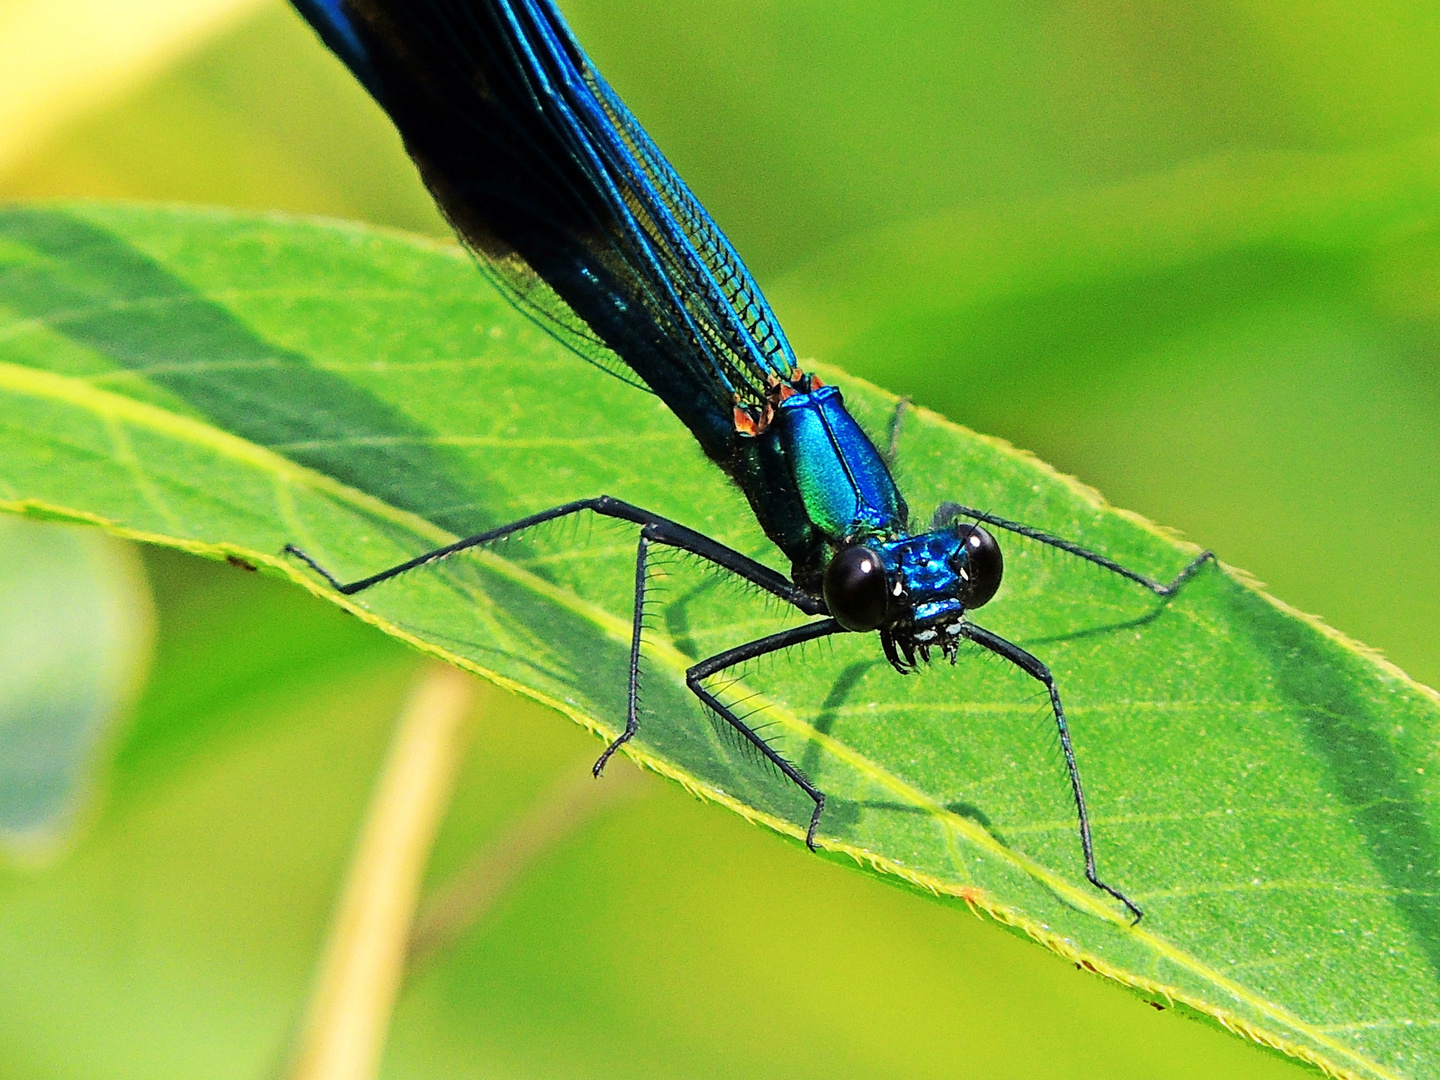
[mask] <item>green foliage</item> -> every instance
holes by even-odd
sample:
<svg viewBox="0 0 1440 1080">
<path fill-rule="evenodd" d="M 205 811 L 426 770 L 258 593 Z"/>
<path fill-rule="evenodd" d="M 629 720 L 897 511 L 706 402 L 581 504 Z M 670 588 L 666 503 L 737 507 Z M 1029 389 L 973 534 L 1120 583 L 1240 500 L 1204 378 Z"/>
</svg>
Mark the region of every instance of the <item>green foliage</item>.
<svg viewBox="0 0 1440 1080">
<path fill-rule="evenodd" d="M 1208 569 L 1168 605 L 1060 554 L 1007 540 L 1007 584 L 980 621 L 1037 653 L 1057 672 L 1095 812 L 1101 870 L 1149 911 L 1139 930 L 1083 882 L 1073 821 L 1044 703 L 1024 676 L 977 655 L 900 680 L 864 635 L 757 664 L 730 692 L 763 712 L 770 734 L 833 798 L 821 831 L 827 849 L 983 907 L 1082 962 L 1358 1075 L 1420 1074 L 1437 1053 L 1433 1028 L 1404 1021 L 1434 1014 L 1440 933 L 1432 900 L 1437 820 L 1435 696 L 1321 627 L 1278 606 L 1232 572 Z M 18 511 L 99 522 L 120 533 L 267 566 L 330 594 L 276 554 L 295 541 L 344 577 L 359 576 L 447 539 L 579 496 L 609 492 L 669 515 L 774 563 L 743 504 L 658 402 L 579 363 L 488 291 L 458 251 L 355 228 L 201 213 L 92 206 L 8 211 L 0 220 L 0 391 L 8 399 L 0 447 L 6 505 Z M 561 526 L 400 579 L 348 605 L 368 621 L 609 733 L 621 715 L 634 536 L 620 525 Z M 693 705 L 680 678 L 688 662 L 784 622 L 786 615 L 681 559 L 660 567 L 666 592 L 649 638 L 640 760 L 794 837 L 809 802 L 741 754 Z M 1184 564 L 1190 551 L 1023 455 L 919 411 L 902 428 L 899 479 L 919 514 L 951 496 L 1066 534 L 1160 577 Z M 895 399 L 841 377 L 860 422 L 882 430 Z"/>
<path fill-rule="evenodd" d="M 0 609 L 9 616 L 0 621 L 0 654 L 7 658 L 0 670 L 0 849 L 28 861 L 50 855 L 69 833 L 85 803 L 101 754 L 115 744 L 115 727 L 146 675 L 152 626 L 148 589 L 131 547 L 92 530 L 31 524 L 10 517 L 0 523 Z"/>
<path fill-rule="evenodd" d="M 156 588 L 157 628 L 154 666 L 110 769 L 104 808 L 66 854 L 40 872 L 0 871 L 0 1001 L 0 1072 L 9 1077 L 239 1078 L 273 1075 L 296 1011 L 301 1005 L 366 799 L 414 665 L 366 628 L 324 604 L 299 604 L 251 574 L 143 548 Z"/>
</svg>

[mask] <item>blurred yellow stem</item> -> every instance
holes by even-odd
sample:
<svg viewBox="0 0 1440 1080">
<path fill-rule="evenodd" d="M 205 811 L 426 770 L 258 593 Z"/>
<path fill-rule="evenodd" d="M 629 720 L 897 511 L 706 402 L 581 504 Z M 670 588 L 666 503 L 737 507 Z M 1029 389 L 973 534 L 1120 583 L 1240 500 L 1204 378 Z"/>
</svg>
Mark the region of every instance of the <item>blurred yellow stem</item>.
<svg viewBox="0 0 1440 1080">
<path fill-rule="evenodd" d="M 587 771 L 566 774 L 473 860 L 427 898 L 414 923 L 409 943 L 409 963 L 414 968 L 436 955 L 480 921 L 511 883 L 541 856 L 615 802 L 639 791 L 641 772 L 625 759 L 616 759 L 599 781 Z"/>
<path fill-rule="evenodd" d="M 451 666 L 434 663 L 426 668 L 404 704 L 388 755 L 361 832 L 327 942 L 289 1076 L 290 1080 L 369 1080 L 377 1075 L 396 995 L 400 986 L 422 876 L 438 829 L 448 805 L 468 734 L 467 715 L 478 681 Z"/>
</svg>

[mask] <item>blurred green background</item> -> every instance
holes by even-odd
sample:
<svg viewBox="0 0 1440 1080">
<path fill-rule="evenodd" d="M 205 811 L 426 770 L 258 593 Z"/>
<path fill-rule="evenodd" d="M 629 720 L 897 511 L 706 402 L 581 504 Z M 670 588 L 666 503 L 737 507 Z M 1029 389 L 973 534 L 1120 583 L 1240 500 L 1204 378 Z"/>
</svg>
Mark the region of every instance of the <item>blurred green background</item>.
<svg viewBox="0 0 1440 1080">
<path fill-rule="evenodd" d="M 1440 380 L 1440 7 L 1415 3 L 853 3 L 567 0 L 576 33 L 751 263 L 802 354 L 837 363 L 982 431 L 1004 436 L 1260 576 L 1277 595 L 1382 650 L 1423 682 L 1440 682 Z M 385 1076 L 744 1077 L 1283 1077 L 1309 1071 L 1104 983 L 956 907 L 831 866 L 650 779 L 542 853 L 479 924 L 407 980 L 385 1062 Z M 419 664 L 408 651 L 297 591 L 226 567 L 147 550 L 158 634 L 151 677 L 123 732 L 99 743 L 114 760 L 79 837 L 46 865 L 0 869 L 0 1074 L 18 1077 L 258 1077 L 283 1069 L 336 890 L 397 707 Z M 0 0 L 0 92 L 15 115 L 0 143 L 0 197 L 100 195 L 326 213 L 445 235 L 386 122 L 284 5 L 263 0 L 166 0 L 142 15 L 112 0 Z M 555 715 L 493 694 L 427 879 L 439 885 L 552 788 L 586 769 L 598 746 Z"/>
</svg>

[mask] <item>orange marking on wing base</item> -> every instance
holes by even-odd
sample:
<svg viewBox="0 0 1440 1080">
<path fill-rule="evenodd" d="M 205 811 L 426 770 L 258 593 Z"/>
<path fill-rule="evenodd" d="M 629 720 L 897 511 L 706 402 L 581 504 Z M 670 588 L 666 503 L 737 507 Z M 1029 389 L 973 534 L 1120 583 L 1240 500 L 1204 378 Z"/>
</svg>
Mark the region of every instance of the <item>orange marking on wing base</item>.
<svg viewBox="0 0 1440 1080">
<path fill-rule="evenodd" d="M 734 409 L 734 422 L 735 430 L 740 434 L 753 437 L 759 435 L 761 431 L 760 421 L 748 407 L 737 404 Z"/>
</svg>

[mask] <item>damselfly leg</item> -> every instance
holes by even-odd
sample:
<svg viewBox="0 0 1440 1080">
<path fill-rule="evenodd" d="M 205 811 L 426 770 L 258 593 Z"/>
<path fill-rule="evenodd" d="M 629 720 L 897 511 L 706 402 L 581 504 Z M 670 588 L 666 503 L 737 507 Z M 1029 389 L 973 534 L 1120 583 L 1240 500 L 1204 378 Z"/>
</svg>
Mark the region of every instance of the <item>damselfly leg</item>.
<svg viewBox="0 0 1440 1080">
<path fill-rule="evenodd" d="M 816 848 L 815 838 L 825 803 L 825 795 L 811 783 L 801 771 L 773 748 L 758 732 L 748 725 L 704 686 L 705 680 L 732 666 L 812 640 L 844 631 L 834 619 L 825 619 L 780 632 L 725 651 L 689 668 L 686 677 L 687 685 L 704 704 L 729 724 L 763 756 L 809 796 L 815 804 L 806 834 L 806 844 L 813 852 Z"/>
<path fill-rule="evenodd" d="M 1069 540 L 1030 526 L 952 501 L 940 503 L 932 519 L 932 528 L 938 529 L 947 526 L 957 517 L 963 517 L 994 526 L 1068 553 L 1143 586 L 1156 595 L 1165 598 L 1172 596 L 1207 562 L 1215 559 L 1214 552 L 1207 550 L 1199 553 L 1168 582 L 1161 582 L 1130 569 L 1101 554 Z M 888 427 L 887 451 L 884 455 L 887 466 L 894 468 L 899 454 L 899 439 L 906 415 L 912 408 L 914 402 L 907 396 L 897 399 Z"/>
<path fill-rule="evenodd" d="M 810 615 L 825 614 L 825 605 L 773 570 L 728 547 L 671 520 L 609 496 L 571 502 L 456 541 L 351 582 L 342 582 L 308 553 L 291 544 L 283 550 L 309 566 L 342 595 L 354 595 L 408 572 L 551 521 L 585 511 L 641 525 L 637 547 L 632 632 L 628 668 L 627 716 L 625 729 L 607 746 L 592 768 L 598 778 L 612 755 L 639 731 L 639 691 L 642 635 L 649 549 L 656 543 L 686 551 L 736 575 Z M 687 685 L 705 705 L 722 718 L 816 803 L 807 834 L 807 845 L 812 849 L 825 796 L 798 770 L 702 685 L 705 679 L 736 664 L 807 641 L 838 632 L 841 628 L 831 619 L 810 623 L 731 649 L 691 667 L 687 672 Z"/>
<path fill-rule="evenodd" d="M 1099 553 L 1065 539 L 1024 524 L 953 502 L 944 502 L 936 511 L 933 522 L 933 528 L 942 528 L 958 517 L 969 518 L 1028 538 L 1068 553 L 1143 586 L 1154 594 L 1163 598 L 1170 598 L 1206 563 L 1215 559 L 1214 552 L 1206 550 L 1197 555 L 1169 581 L 1163 583 L 1129 568 Z"/>
<path fill-rule="evenodd" d="M 1142 910 L 1121 891 L 1098 877 L 1089 816 L 1082 783 L 1062 702 L 1055 679 L 1046 665 L 1027 651 L 999 636 L 973 623 L 966 623 L 961 630 L 965 637 L 1008 661 L 1044 685 L 1047 690 L 1055 721 L 1077 815 L 1086 876 L 1092 884 L 1120 901 L 1133 916 L 1133 922 L 1138 923 L 1143 914 Z"/>
</svg>

